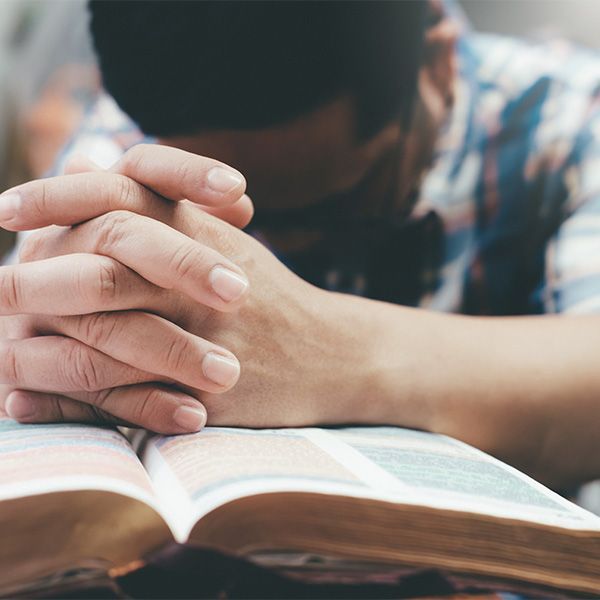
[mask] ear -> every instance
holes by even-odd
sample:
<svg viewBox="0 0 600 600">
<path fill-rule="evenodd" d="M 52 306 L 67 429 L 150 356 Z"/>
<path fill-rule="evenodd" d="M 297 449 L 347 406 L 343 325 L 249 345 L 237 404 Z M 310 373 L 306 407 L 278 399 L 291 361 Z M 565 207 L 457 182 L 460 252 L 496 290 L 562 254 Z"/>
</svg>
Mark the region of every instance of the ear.
<svg viewBox="0 0 600 600">
<path fill-rule="evenodd" d="M 449 16 L 444 13 L 441 3 L 433 0 L 430 3 L 430 21 L 425 34 L 423 60 L 420 76 L 427 78 L 429 86 L 443 101 L 446 106 L 450 106 L 454 99 L 454 83 L 457 73 L 457 61 L 456 44 L 460 30 L 459 24 Z"/>
</svg>

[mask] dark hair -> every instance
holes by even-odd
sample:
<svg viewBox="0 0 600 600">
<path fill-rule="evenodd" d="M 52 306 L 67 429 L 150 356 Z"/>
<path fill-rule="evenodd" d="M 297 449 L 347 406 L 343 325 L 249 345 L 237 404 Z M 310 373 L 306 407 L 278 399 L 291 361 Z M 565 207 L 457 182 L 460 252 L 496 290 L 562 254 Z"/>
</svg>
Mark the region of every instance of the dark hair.
<svg viewBox="0 0 600 600">
<path fill-rule="evenodd" d="M 219 129 L 257 129 L 289 121 L 347 92 L 356 100 L 358 109 L 358 133 L 363 138 L 374 134 L 393 118 L 408 118 L 414 99 L 425 24 L 426 4 L 425 0 L 347 2 L 235 1 L 120 1 L 90 0 L 91 28 L 105 87 L 121 107 L 147 134 L 167 136 Z"/>
</svg>

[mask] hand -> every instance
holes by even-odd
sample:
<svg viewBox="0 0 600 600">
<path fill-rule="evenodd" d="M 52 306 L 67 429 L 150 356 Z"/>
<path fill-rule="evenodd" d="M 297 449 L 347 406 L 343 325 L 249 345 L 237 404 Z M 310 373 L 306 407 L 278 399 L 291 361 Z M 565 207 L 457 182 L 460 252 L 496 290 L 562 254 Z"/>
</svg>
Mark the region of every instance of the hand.
<svg viewBox="0 0 600 600">
<path fill-rule="evenodd" d="M 13 387 L 39 392 L 12 392 L 7 401 L 8 409 L 31 409 L 22 422 L 123 419 L 167 434 L 193 430 L 174 421 L 175 409 L 207 406 L 209 424 L 255 426 L 296 426 L 332 423 L 388 423 L 439 432 L 469 442 L 541 478 L 571 483 L 598 476 L 600 462 L 588 460 L 596 443 L 600 379 L 596 349 L 600 340 L 598 317 L 550 317 L 482 318 L 440 314 L 320 291 L 291 274 L 266 248 L 231 225 L 206 213 L 190 202 L 169 202 L 165 198 L 204 201 L 182 165 L 195 172 L 194 162 L 204 160 L 169 148 L 140 148 L 109 173 L 87 173 L 22 186 L 22 205 L 0 220 L 13 230 L 60 224 L 34 234 L 24 249 L 24 264 L 0 272 L 0 312 L 34 313 L 38 316 L 4 319 L 12 328 L 4 333 L 0 364 Z M 195 301 L 191 268 L 179 282 L 170 270 L 159 274 L 148 259 L 169 252 L 178 236 L 218 252 L 247 276 L 251 285 L 244 301 L 233 310 L 221 310 Z M 211 344 L 236 354 L 243 368 L 238 383 L 223 393 L 207 391 L 194 380 L 204 358 L 197 344 Z M 66 271 L 80 261 L 104 261 L 110 286 L 98 286 L 99 277 L 74 277 L 79 284 L 68 289 L 68 277 L 86 271 Z M 111 182 L 125 173 L 128 180 L 118 196 L 110 193 Z M 169 282 L 164 288 L 153 279 L 161 275 Z M 105 288 L 109 296 L 97 296 Z"/>
<path fill-rule="evenodd" d="M 148 192 L 147 187 L 164 197 L 195 199 L 194 190 L 173 189 L 174 174 L 182 174 L 182 163 L 199 159 L 177 150 L 150 146 L 136 149 L 145 159 L 127 157 L 115 168 L 131 176 L 125 192 L 117 196 L 105 194 L 109 173 L 83 174 L 60 178 L 31 183 L 21 189 L 22 207 L 4 226 L 15 229 L 80 223 L 72 228 L 48 228 L 32 235 L 23 249 L 22 260 L 30 262 L 14 268 L 21 281 L 40 281 L 40 277 L 27 276 L 27 269 L 56 269 L 48 280 L 57 282 L 69 260 L 99 260 L 98 252 L 111 261 L 110 298 L 102 298 L 90 283 L 80 285 L 79 293 L 70 293 L 71 303 L 65 317 L 36 318 L 39 332 L 70 337 L 123 364 L 134 367 L 139 378 L 151 371 L 161 380 L 170 376 L 190 395 L 207 406 L 209 424 L 260 426 L 301 425 L 355 420 L 347 405 L 360 391 L 344 373 L 357 370 L 352 334 L 340 320 L 339 302 L 334 302 L 335 295 L 316 289 L 294 275 L 257 241 L 221 220 L 207 214 L 189 202 L 167 203 Z M 243 269 L 252 284 L 246 301 L 233 312 L 215 311 L 208 301 L 203 305 L 195 301 L 191 274 L 195 261 L 190 261 L 188 271 L 180 280 L 152 264 L 176 240 L 186 237 L 213 249 Z M 178 343 L 176 351 L 166 352 L 165 333 L 169 327 L 233 351 L 242 365 L 242 375 L 236 387 L 221 395 L 198 384 L 198 373 L 204 350 L 193 352 L 189 344 Z M 88 406 L 76 403 L 82 397 L 62 389 L 63 394 L 47 397 L 19 392 L 18 402 L 35 409 L 27 421 L 60 420 L 63 406 L 69 407 L 68 419 L 80 420 L 91 417 Z M 127 385 L 128 404 L 148 406 L 146 389 L 142 385 Z M 105 389 L 85 401 L 114 414 L 105 404 L 115 393 Z M 179 292 L 160 290 L 159 272 L 172 285 L 179 284 Z M 148 169 L 140 174 L 141 165 L 160 164 L 163 169 L 160 176 Z M 106 364 L 94 369 L 106 380 Z M 39 302 L 29 310 L 40 313 Z M 20 298 L 35 296 L 32 289 Z M 93 316 L 74 316 L 79 311 Z M 132 174 L 131 163 L 139 168 Z M 155 418 L 151 428 L 158 430 Z"/>
<path fill-rule="evenodd" d="M 109 410 L 114 419 L 138 424 L 161 431 L 188 431 L 205 422 L 205 410 L 196 399 L 156 383 L 130 388 L 131 383 L 180 381 L 217 394 L 235 384 L 240 366 L 230 351 L 192 335 L 152 314 L 115 312 L 116 332 L 120 321 L 137 322 L 150 344 L 159 337 L 162 356 L 148 355 L 138 370 L 76 340 L 65 337 L 58 321 L 50 315 L 78 315 L 78 326 L 93 336 L 99 310 L 125 310 L 147 301 L 175 306 L 177 297 L 185 295 L 218 310 L 234 310 L 245 301 L 247 282 L 242 270 L 217 252 L 148 218 L 151 226 L 143 229 L 138 250 L 145 254 L 127 254 L 127 239 L 118 244 L 131 267 L 141 269 L 147 280 L 108 256 L 80 254 L 0 269 L 0 314 L 13 316 L 0 319 L 0 377 L 8 411 L 24 418 L 28 408 L 27 397 L 21 393 L 10 394 L 11 386 L 34 391 L 70 392 L 88 404 L 72 412 L 73 402 L 58 402 L 55 398 L 46 403 L 51 409 L 86 420 L 95 419 Z M 144 181 L 148 168 L 172 196 L 188 193 L 196 200 L 213 206 L 203 208 L 243 226 L 252 215 L 251 201 L 243 193 L 246 182 L 232 169 L 216 178 L 229 185 L 229 190 L 218 194 L 207 185 L 215 183 L 214 168 L 218 162 L 190 155 L 178 155 L 176 177 L 164 178 L 161 171 L 169 162 L 170 148 L 146 158 L 143 146 L 119 163 L 119 171 L 62 177 L 24 185 L 2 196 L 0 207 L 10 214 L 10 199 L 22 202 L 28 225 L 19 224 L 19 208 L 5 224 L 8 229 L 27 229 L 43 217 L 46 190 L 56 199 L 63 195 L 90 195 L 97 210 L 122 198 L 141 203 L 151 212 L 166 214 L 176 206 L 130 179 L 129 173 Z M 102 227 L 107 239 L 98 241 L 113 247 L 111 222 Z M 140 353 L 139 348 L 122 339 L 122 351 Z M 151 237 L 157 232 L 154 226 L 164 227 L 157 235 L 163 243 L 159 247 Z M 47 228 L 45 232 L 59 233 L 64 227 Z M 77 206 L 67 217 L 76 221 Z M 181 404 L 196 411 L 185 410 L 175 413 Z M 157 360 L 158 367 L 150 374 L 153 359 Z M 189 203 L 190 209 L 200 212 L 200 207 Z M 24 252 L 35 244 L 33 237 Z M 81 164 L 70 167 L 81 170 Z M 55 222 L 67 216 L 64 212 Z"/>
</svg>

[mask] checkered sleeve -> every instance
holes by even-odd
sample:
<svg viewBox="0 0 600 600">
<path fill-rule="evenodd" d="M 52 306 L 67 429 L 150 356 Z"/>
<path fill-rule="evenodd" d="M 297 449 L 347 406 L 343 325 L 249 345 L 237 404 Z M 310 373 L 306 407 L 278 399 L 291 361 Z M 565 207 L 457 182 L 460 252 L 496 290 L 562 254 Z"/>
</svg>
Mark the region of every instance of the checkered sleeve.
<svg viewBox="0 0 600 600">
<path fill-rule="evenodd" d="M 546 273 L 543 296 L 546 313 L 586 314 L 600 313 L 600 93 L 593 102 L 595 108 L 589 111 L 588 116 L 574 143 L 571 159 L 565 169 L 564 180 L 568 192 L 563 214 L 564 218 L 556 233 L 546 247 Z"/>
</svg>

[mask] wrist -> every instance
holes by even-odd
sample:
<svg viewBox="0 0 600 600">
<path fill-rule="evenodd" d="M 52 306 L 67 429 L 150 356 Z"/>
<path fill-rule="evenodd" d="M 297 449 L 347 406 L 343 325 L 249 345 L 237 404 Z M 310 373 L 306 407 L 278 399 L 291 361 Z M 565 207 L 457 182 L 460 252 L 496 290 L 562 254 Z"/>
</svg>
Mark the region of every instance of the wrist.
<svg viewBox="0 0 600 600">
<path fill-rule="evenodd" d="M 427 319 L 429 313 L 411 308 L 374 301 L 368 301 L 361 312 L 367 325 L 369 339 L 368 368 L 365 372 L 368 378 L 366 388 L 372 410 L 370 421 L 425 430 L 434 430 L 434 424 L 439 417 L 438 399 L 432 392 L 431 381 L 435 374 L 435 353 L 431 350 L 432 336 L 427 332 L 430 327 Z"/>
<path fill-rule="evenodd" d="M 321 307 L 323 331 L 328 331 L 326 337 L 331 340 L 335 357 L 332 361 L 330 371 L 334 378 L 329 384 L 331 410 L 326 417 L 329 423 L 385 424 L 430 429 L 433 419 L 430 400 L 422 384 L 432 373 L 427 355 L 418 350 L 416 342 L 410 342 L 414 338 L 420 337 L 418 324 L 412 323 L 421 311 L 353 296 L 319 290 L 327 296 Z"/>
</svg>

